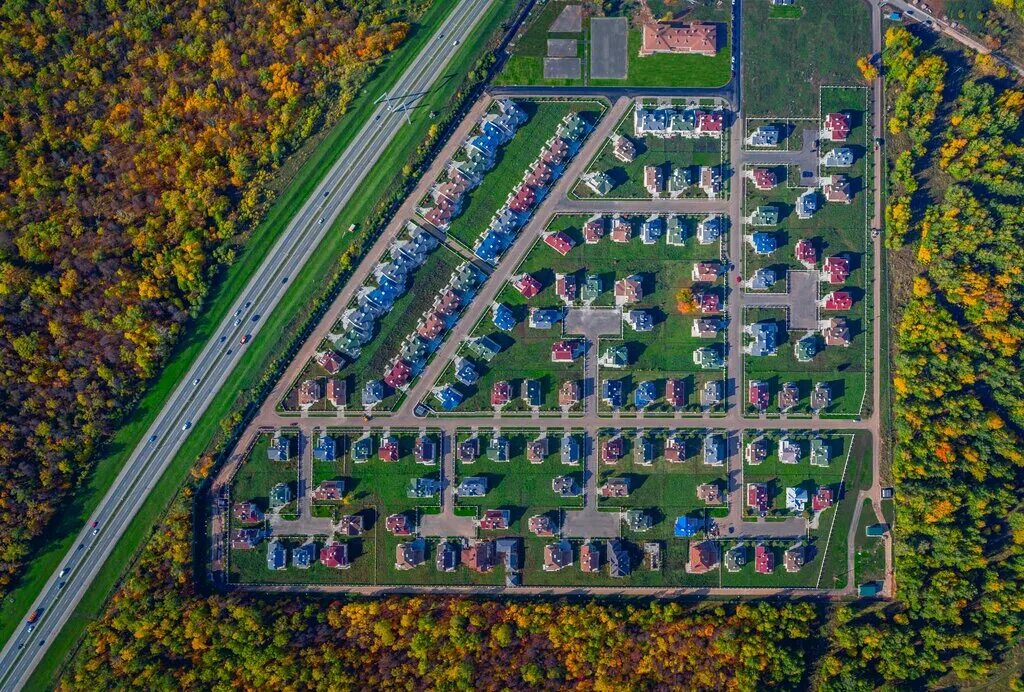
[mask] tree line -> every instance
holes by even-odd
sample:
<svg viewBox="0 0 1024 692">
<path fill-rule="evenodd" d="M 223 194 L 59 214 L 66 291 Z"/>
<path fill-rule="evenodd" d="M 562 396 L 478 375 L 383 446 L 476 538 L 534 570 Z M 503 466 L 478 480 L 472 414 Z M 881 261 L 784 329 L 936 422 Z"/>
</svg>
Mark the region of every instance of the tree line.
<svg viewBox="0 0 1024 692">
<path fill-rule="evenodd" d="M 884 56 L 890 90 L 895 90 L 894 120 L 928 132 L 910 133 L 905 149 L 895 157 L 894 202 L 903 205 L 911 178 L 902 168 L 930 181 L 929 189 L 908 208 L 909 224 L 888 242 L 917 259 L 911 292 L 895 326 L 895 447 L 892 470 L 897 488 L 895 553 L 897 602 L 887 609 L 840 609 L 830 651 L 822 663 L 823 688 L 868 690 L 882 683 L 904 688 L 932 685 L 950 673 L 967 679 L 988 675 L 1008 651 L 1019 643 L 1024 611 L 1024 517 L 1021 513 L 1024 481 L 1024 373 L 1020 357 L 1024 328 L 1024 274 L 1024 164 L 1021 123 L 1024 93 L 1002 80 L 973 71 L 963 84 L 948 84 L 944 60 L 902 28 L 889 30 Z M 936 116 L 940 93 L 950 95 Z"/>
</svg>

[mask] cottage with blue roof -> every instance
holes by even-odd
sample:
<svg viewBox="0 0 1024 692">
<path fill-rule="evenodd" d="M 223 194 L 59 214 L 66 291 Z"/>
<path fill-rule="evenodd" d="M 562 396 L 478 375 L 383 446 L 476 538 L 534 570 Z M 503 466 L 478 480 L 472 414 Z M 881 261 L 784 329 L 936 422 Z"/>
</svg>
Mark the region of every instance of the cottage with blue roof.
<svg viewBox="0 0 1024 692">
<path fill-rule="evenodd" d="M 746 351 L 749 355 L 756 356 L 769 356 L 777 354 L 777 344 L 778 326 L 774 321 L 768 320 L 745 326 L 745 332 L 752 337 L 752 342 L 747 346 Z"/>
<path fill-rule="evenodd" d="M 267 449 L 267 456 L 270 461 L 287 461 L 290 457 L 290 437 L 282 435 L 275 435 Z"/>
<path fill-rule="evenodd" d="M 696 517 L 683 515 L 676 518 L 673 531 L 675 537 L 680 538 L 691 538 L 695 536 L 700 532 L 704 530 L 704 523 L 703 519 Z"/>
<path fill-rule="evenodd" d="M 314 459 L 322 461 L 334 461 L 336 458 L 336 443 L 334 437 L 329 435 L 320 435 L 316 445 L 313 449 L 313 455 Z"/>
<path fill-rule="evenodd" d="M 492 320 L 494 325 L 499 329 L 503 331 L 511 331 L 516 325 L 516 320 L 513 311 L 507 306 L 500 303 L 495 303 L 493 307 L 493 316 Z"/>
<path fill-rule="evenodd" d="M 808 219 L 812 217 L 818 209 L 819 203 L 818 194 L 816 190 L 812 189 L 808 189 L 797 198 L 796 205 L 796 210 L 799 219 Z"/>
<path fill-rule="evenodd" d="M 653 403 L 658 398 L 654 381 L 645 381 L 638 384 L 634 394 L 634 405 L 639 409 L 645 408 Z"/>
<path fill-rule="evenodd" d="M 611 407 L 618 408 L 622 406 L 624 397 L 623 384 L 621 380 L 606 380 L 602 383 L 601 396 L 602 400 Z"/>
<path fill-rule="evenodd" d="M 773 269 L 767 268 L 758 268 L 746 285 L 753 290 L 766 290 L 775 284 L 777 280 L 776 273 Z"/>
<path fill-rule="evenodd" d="M 361 392 L 361 401 L 364 408 L 370 407 L 379 403 L 384 399 L 384 386 L 382 380 L 370 380 L 365 383 Z"/>
<path fill-rule="evenodd" d="M 457 357 L 454 363 L 455 378 L 461 383 L 467 386 L 473 386 L 479 379 L 479 375 L 472 361 L 464 357 Z"/>
<path fill-rule="evenodd" d="M 463 400 L 462 396 L 458 389 L 451 385 L 446 386 L 434 389 L 434 396 L 439 402 L 440 407 L 445 411 L 453 411 L 460 405 Z"/>
<path fill-rule="evenodd" d="M 562 319 L 562 312 L 557 309 L 540 309 L 534 308 L 530 310 L 528 323 L 530 328 L 539 329 L 549 329 Z"/>
<path fill-rule="evenodd" d="M 351 454 L 354 462 L 359 463 L 368 461 L 374 452 L 373 438 L 367 433 L 366 433 L 353 444 Z"/>
<path fill-rule="evenodd" d="M 275 540 L 268 543 L 267 560 L 267 568 L 270 570 L 281 570 L 286 567 L 287 559 L 287 550 L 280 541 Z"/>
<path fill-rule="evenodd" d="M 317 554 L 317 548 L 315 542 L 310 541 L 292 550 L 292 560 L 295 567 L 301 569 L 307 569 L 315 562 Z"/>
<path fill-rule="evenodd" d="M 655 245 L 664 233 L 664 222 L 662 218 L 658 216 L 651 216 L 642 223 L 641 230 L 641 240 L 644 245 Z"/>
<path fill-rule="evenodd" d="M 777 240 L 775 234 L 767 232 L 756 232 L 748 237 L 750 243 L 754 249 L 755 253 L 761 255 L 771 255 L 777 248 Z"/>
</svg>

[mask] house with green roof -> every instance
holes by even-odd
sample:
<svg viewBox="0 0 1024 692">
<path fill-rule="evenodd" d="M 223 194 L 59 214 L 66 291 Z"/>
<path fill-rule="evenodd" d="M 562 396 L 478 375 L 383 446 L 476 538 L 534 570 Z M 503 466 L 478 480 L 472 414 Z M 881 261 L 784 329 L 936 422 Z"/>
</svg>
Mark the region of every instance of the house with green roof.
<svg viewBox="0 0 1024 692">
<path fill-rule="evenodd" d="M 764 205 L 756 207 L 750 218 L 750 224 L 754 226 L 773 226 L 778 224 L 780 215 L 779 208 L 773 205 Z"/>
</svg>

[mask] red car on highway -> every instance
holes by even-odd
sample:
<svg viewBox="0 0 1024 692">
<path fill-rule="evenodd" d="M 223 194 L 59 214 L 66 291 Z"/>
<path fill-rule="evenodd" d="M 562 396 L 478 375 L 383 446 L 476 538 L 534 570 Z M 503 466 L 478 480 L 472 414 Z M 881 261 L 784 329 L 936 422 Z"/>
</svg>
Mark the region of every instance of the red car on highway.
<svg viewBox="0 0 1024 692">
<path fill-rule="evenodd" d="M 244 345 L 245 344 L 250 340 L 251 336 L 251 334 L 246 334 L 242 338 L 241 337 L 240 344 Z"/>
</svg>

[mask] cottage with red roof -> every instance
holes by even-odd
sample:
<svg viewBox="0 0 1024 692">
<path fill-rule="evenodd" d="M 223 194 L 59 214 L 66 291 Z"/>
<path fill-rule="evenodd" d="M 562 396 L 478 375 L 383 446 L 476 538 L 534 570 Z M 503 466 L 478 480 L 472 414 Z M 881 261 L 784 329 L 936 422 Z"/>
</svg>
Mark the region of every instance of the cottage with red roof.
<svg viewBox="0 0 1024 692">
<path fill-rule="evenodd" d="M 495 545 L 493 541 L 477 541 L 462 549 L 461 556 L 462 562 L 471 570 L 480 573 L 488 572 L 494 567 L 496 560 L 496 556 Z"/>
<path fill-rule="evenodd" d="M 604 234 L 605 230 L 605 222 L 603 217 L 599 216 L 595 216 L 587 221 L 583 227 L 584 242 L 587 244 L 594 244 L 600 241 Z"/>
<path fill-rule="evenodd" d="M 588 541 L 580 548 L 580 568 L 583 573 L 596 573 L 600 571 L 600 549 L 597 544 L 592 541 Z"/>
<path fill-rule="evenodd" d="M 747 483 L 747 505 L 755 511 L 755 513 L 761 514 L 767 511 L 770 505 L 770 501 L 767 484 L 763 483 Z"/>
<path fill-rule="evenodd" d="M 523 183 L 514 195 L 510 195 L 508 202 L 509 208 L 518 213 L 525 213 L 533 206 L 536 201 L 536 194 L 533 188 Z"/>
<path fill-rule="evenodd" d="M 606 463 L 614 463 L 623 457 L 624 451 L 624 442 L 621 436 L 617 435 L 605 441 L 602 447 L 602 460 Z"/>
<path fill-rule="evenodd" d="M 577 340 L 561 340 L 552 344 L 551 351 L 551 361 L 557 363 L 570 363 L 582 354 L 582 343 Z"/>
<path fill-rule="evenodd" d="M 382 439 L 378 452 L 379 460 L 386 462 L 394 462 L 398 461 L 400 454 L 398 440 L 393 436 L 388 436 Z"/>
<path fill-rule="evenodd" d="M 555 291 L 557 296 L 565 302 L 570 303 L 576 299 L 577 293 L 577 285 L 575 276 L 571 274 L 567 274 L 555 273 Z"/>
<path fill-rule="evenodd" d="M 718 566 L 719 558 L 719 552 L 716 543 L 710 540 L 703 541 L 691 541 L 689 549 L 689 560 L 686 566 L 686 572 L 694 574 L 703 574 L 713 569 Z"/>
<path fill-rule="evenodd" d="M 755 559 L 754 564 L 756 573 L 765 575 L 770 574 L 774 571 L 774 552 L 767 546 L 762 543 L 756 546 L 755 551 Z"/>
<path fill-rule="evenodd" d="M 634 275 L 615 282 L 614 292 L 616 303 L 620 305 L 635 304 L 642 300 L 644 295 L 642 283 L 639 276 Z"/>
<path fill-rule="evenodd" d="M 241 523 L 257 523 L 263 521 L 264 516 L 256 504 L 252 502 L 237 502 L 233 508 L 233 516 L 235 520 Z"/>
<path fill-rule="evenodd" d="M 695 282 L 706 282 L 710 283 L 716 281 L 718 277 L 720 265 L 716 262 L 701 261 L 694 264 L 692 274 L 692 280 Z"/>
<path fill-rule="evenodd" d="M 392 534 L 398 536 L 402 536 L 411 535 L 413 530 L 412 523 L 406 514 L 392 514 L 387 517 L 385 525 L 387 531 Z"/>
<path fill-rule="evenodd" d="M 750 170 L 750 176 L 754 183 L 755 188 L 762 191 L 772 190 L 777 183 L 777 177 L 774 171 L 770 168 L 756 167 Z"/>
<path fill-rule="evenodd" d="M 720 298 L 716 292 L 710 291 L 699 293 L 697 297 L 701 313 L 706 314 L 717 313 L 721 311 Z"/>
<path fill-rule="evenodd" d="M 458 294 L 450 289 L 446 289 L 435 302 L 434 307 L 435 311 L 440 315 L 444 317 L 449 317 L 455 314 L 461 305 L 461 300 Z"/>
<path fill-rule="evenodd" d="M 491 398 L 491 406 L 504 406 L 511 400 L 511 387 L 508 381 L 497 381 L 492 385 Z"/>
<path fill-rule="evenodd" d="M 550 247 L 563 256 L 567 255 L 574 245 L 571 239 L 564 232 L 547 233 L 544 238 L 544 242 Z"/>
<path fill-rule="evenodd" d="M 767 408 L 769 400 L 769 386 L 767 381 L 761 380 L 750 380 L 748 390 L 748 402 L 757 409 L 763 411 Z"/>
<path fill-rule="evenodd" d="M 847 347 L 850 345 L 851 337 L 850 330 L 846 319 L 842 317 L 833 317 L 828 320 L 823 322 L 822 334 L 827 346 L 840 346 Z"/>
<path fill-rule="evenodd" d="M 821 133 L 822 138 L 832 141 L 845 141 L 849 135 L 851 130 L 851 120 L 849 115 L 841 112 L 829 113 L 825 116 Z"/>
<path fill-rule="evenodd" d="M 797 260 L 807 268 L 813 268 L 817 261 L 817 251 L 812 240 L 807 239 L 801 239 L 796 243 L 795 250 L 795 255 Z"/>
<path fill-rule="evenodd" d="M 419 335 L 428 341 L 434 340 L 444 332 L 446 328 L 446 322 L 435 312 L 431 311 L 427 315 L 425 319 L 419 323 L 416 330 Z"/>
<path fill-rule="evenodd" d="M 825 259 L 822 269 L 822 279 L 827 281 L 831 284 L 841 284 L 845 282 L 849 276 L 850 272 L 850 264 L 849 259 L 842 255 L 834 255 Z"/>
<path fill-rule="evenodd" d="M 384 382 L 393 389 L 399 389 L 407 385 L 411 378 L 412 372 L 412 365 L 403 359 L 399 359 L 393 364 L 391 368 L 386 374 L 384 378 Z"/>
<path fill-rule="evenodd" d="M 634 144 L 628 137 L 621 135 L 613 135 L 613 153 L 616 158 L 625 163 L 632 162 L 636 156 L 636 148 Z"/>
<path fill-rule="evenodd" d="M 335 542 L 321 549 L 320 556 L 320 561 L 325 567 L 337 569 L 346 569 L 352 567 L 348 554 L 347 544 Z"/>
<path fill-rule="evenodd" d="M 831 488 L 827 486 L 820 486 L 815 494 L 812 498 L 812 510 L 815 512 L 820 512 L 832 506 L 833 502 L 833 494 Z"/>
<path fill-rule="evenodd" d="M 644 184 L 646 189 L 652 196 L 656 196 L 665 190 L 664 172 L 660 166 L 644 166 Z"/>
<path fill-rule="evenodd" d="M 826 295 L 823 301 L 824 310 L 837 311 L 845 311 L 851 309 L 853 302 L 852 296 L 849 292 L 843 291 L 835 291 Z"/>
<path fill-rule="evenodd" d="M 504 530 L 509 528 L 510 512 L 506 509 L 487 509 L 478 521 L 479 528 L 483 530 Z"/>
<path fill-rule="evenodd" d="M 539 280 L 529 274 L 522 274 L 513 281 L 513 285 L 520 293 L 524 297 L 529 299 L 537 295 L 541 291 L 542 286 Z"/>
<path fill-rule="evenodd" d="M 675 408 L 685 406 L 686 402 L 686 398 L 685 381 L 681 379 L 671 378 L 667 380 L 665 398 L 668 404 Z"/>
<path fill-rule="evenodd" d="M 853 198 L 852 193 L 852 186 L 850 180 L 844 175 L 832 175 L 825 179 L 825 183 L 823 187 L 823 191 L 826 201 L 837 203 L 850 204 Z"/>
<path fill-rule="evenodd" d="M 316 362 L 329 374 L 336 374 L 341 368 L 343 364 L 341 356 L 332 350 L 328 350 L 319 354 L 316 358 Z"/>
<path fill-rule="evenodd" d="M 621 217 L 614 219 L 612 231 L 610 235 L 612 242 L 621 243 L 629 243 L 633 236 L 633 226 L 628 220 Z"/>
<path fill-rule="evenodd" d="M 724 111 L 720 109 L 712 111 L 698 111 L 696 115 L 696 132 L 700 135 L 721 136 L 724 129 Z"/>
</svg>

